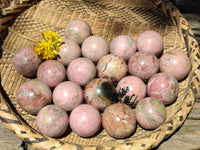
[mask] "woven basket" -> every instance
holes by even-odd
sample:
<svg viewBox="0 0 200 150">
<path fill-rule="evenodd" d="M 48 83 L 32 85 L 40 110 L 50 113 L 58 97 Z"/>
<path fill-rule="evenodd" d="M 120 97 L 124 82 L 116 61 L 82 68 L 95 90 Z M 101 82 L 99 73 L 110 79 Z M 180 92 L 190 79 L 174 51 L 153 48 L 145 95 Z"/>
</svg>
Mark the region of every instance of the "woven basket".
<svg viewBox="0 0 200 150">
<path fill-rule="evenodd" d="M 186 19 L 182 16 L 177 8 L 173 6 L 170 2 L 158 0 L 154 1 L 148 0 L 74 0 L 44 0 L 40 1 L 22 0 L 1 0 L 0 37 L 1 41 L 0 66 L 1 70 L 0 99 L 0 116 L 3 123 L 21 139 L 33 147 L 41 149 L 60 149 L 81 150 L 85 149 L 89 150 L 99 149 L 97 150 L 144 149 L 150 149 L 159 145 L 163 140 L 168 138 L 172 133 L 180 127 L 186 119 L 192 108 L 196 98 L 199 98 L 200 62 L 200 54 L 198 45 L 195 39 Z M 13 58 L 16 52 L 21 49 L 27 47 L 32 47 L 34 43 L 41 38 L 41 34 L 44 30 L 51 29 L 59 33 L 60 37 L 64 38 L 64 29 L 69 20 L 80 18 L 88 22 L 91 27 L 93 34 L 103 36 L 109 43 L 113 37 L 122 34 L 127 34 L 136 40 L 139 34 L 143 31 L 150 29 L 157 31 L 163 36 L 164 42 L 164 52 L 174 48 L 182 50 L 188 54 L 192 64 L 192 69 L 188 76 L 179 83 L 180 89 L 178 97 L 175 103 L 167 107 L 167 120 L 158 128 L 151 131 L 144 130 L 138 126 L 134 134 L 126 139 L 115 139 L 107 135 L 104 129 L 100 130 L 98 134 L 91 138 L 82 138 L 73 132 L 69 130 L 61 137 L 57 139 L 46 137 L 39 132 L 36 127 L 35 116 L 28 114 L 19 107 L 16 98 L 16 94 L 19 87 L 26 81 L 31 79 L 18 74 L 13 65 Z"/>
</svg>

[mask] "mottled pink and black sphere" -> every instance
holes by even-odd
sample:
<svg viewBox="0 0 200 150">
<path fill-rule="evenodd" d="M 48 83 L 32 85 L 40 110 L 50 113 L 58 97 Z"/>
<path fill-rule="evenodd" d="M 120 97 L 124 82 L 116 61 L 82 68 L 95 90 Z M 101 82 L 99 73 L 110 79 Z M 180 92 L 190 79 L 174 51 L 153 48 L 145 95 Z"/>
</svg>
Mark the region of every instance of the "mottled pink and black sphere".
<svg viewBox="0 0 200 150">
<path fill-rule="evenodd" d="M 69 124 L 69 120 L 68 115 L 64 110 L 59 107 L 55 105 L 51 104 L 44 107 L 39 111 L 36 117 L 36 124 L 39 131 L 43 134 L 50 137 L 56 137 L 54 138 L 61 136 L 67 129 Z"/>
<path fill-rule="evenodd" d="M 143 32 L 138 36 L 136 44 L 137 46 L 138 51 L 148 52 L 157 56 L 161 54 L 163 50 L 163 39 L 161 35 L 157 32 L 152 30 L 147 30 Z"/>
<path fill-rule="evenodd" d="M 151 77 L 149 81 L 148 80 L 147 88 L 147 92 L 150 97 L 154 97 L 160 100 L 166 105 L 173 103 L 176 99 L 178 95 L 179 90 L 179 86 L 178 82 L 172 75 L 165 73 L 158 73 Z"/>
<path fill-rule="evenodd" d="M 38 113 L 40 109 L 49 104 L 52 102 L 52 93 L 48 85 L 41 81 L 37 80 L 30 80 L 22 84 L 18 90 L 17 95 L 17 99 L 18 103 L 22 109 L 31 114 L 36 114 Z"/>
<path fill-rule="evenodd" d="M 119 101 L 128 105 L 132 107 L 136 106 L 137 103 L 146 96 L 146 86 L 144 82 L 139 77 L 133 76 L 127 76 L 123 78 L 118 82 L 116 89 L 116 91 Z"/>
<path fill-rule="evenodd" d="M 126 35 L 120 35 L 118 36 L 113 39 L 112 40 L 110 44 L 110 53 L 113 54 L 114 54 L 119 57 L 125 60 L 125 61 L 129 60 L 129 59 L 136 51 L 136 43 L 130 36 Z"/>
<path fill-rule="evenodd" d="M 66 81 L 62 82 L 56 86 L 53 92 L 53 100 L 54 104 L 60 107 L 64 110 L 67 111 L 71 111 L 77 106 L 83 102 L 83 92 L 81 87 L 77 84 L 71 81 Z"/>
<path fill-rule="evenodd" d="M 185 78 L 188 74 L 191 69 L 191 63 L 187 55 L 181 50 L 171 50 L 166 52 L 161 56 L 160 61 L 160 71 L 163 72 L 168 73 L 175 77 L 177 80 L 181 80 Z"/>
<path fill-rule="evenodd" d="M 70 115 L 70 126 L 72 130 L 80 136 L 83 137 L 90 137 L 96 134 L 99 129 L 100 129 L 101 125 L 101 117 L 100 113 L 97 108 L 91 105 L 87 104 L 82 104 L 73 109 Z"/>
<path fill-rule="evenodd" d="M 47 60 L 43 62 L 39 67 L 37 73 L 37 78 L 42 81 L 46 83 L 50 88 L 52 88 L 56 86 L 60 83 L 64 81 L 65 79 L 66 81 L 67 74 L 66 70 L 63 64 L 58 61 L 54 60 Z"/>
<path fill-rule="evenodd" d="M 31 49 L 33 48 L 26 48 L 22 49 L 15 54 L 14 61 L 14 66 L 18 73 L 19 73 L 27 77 L 29 77 L 33 76 L 37 74 L 37 70 L 39 66 L 42 62 L 42 61 L 41 57 L 38 57 L 36 53 Z"/>
<path fill-rule="evenodd" d="M 102 125 L 106 132 L 111 136 L 115 138 L 125 138 L 129 136 L 135 131 L 136 125 L 136 118 L 135 113 L 130 106 L 126 105 L 122 103 L 115 103 L 117 104 L 113 104 L 107 107 L 103 113 L 102 118 Z"/>
<path fill-rule="evenodd" d="M 85 39 L 91 35 L 91 29 L 89 25 L 86 21 L 79 19 L 75 19 L 71 21 L 66 25 L 65 30 L 65 37 L 68 38 L 69 38 L 75 41 L 76 43 L 81 44 L 82 44 Z"/>
<path fill-rule="evenodd" d="M 161 101 L 156 98 L 150 97 L 146 97 L 146 98 L 139 101 L 135 109 L 137 123 L 138 121 L 139 125 L 145 129 L 155 129 L 161 125 L 166 119 L 166 109 L 164 105 Z"/>
<path fill-rule="evenodd" d="M 96 67 L 94 63 L 90 60 L 86 58 L 76 58 L 78 59 L 74 59 L 69 65 L 67 69 L 67 76 L 69 80 L 75 82 L 75 83 L 81 85 L 79 86 L 84 86 L 86 85 L 96 77 Z"/>
</svg>

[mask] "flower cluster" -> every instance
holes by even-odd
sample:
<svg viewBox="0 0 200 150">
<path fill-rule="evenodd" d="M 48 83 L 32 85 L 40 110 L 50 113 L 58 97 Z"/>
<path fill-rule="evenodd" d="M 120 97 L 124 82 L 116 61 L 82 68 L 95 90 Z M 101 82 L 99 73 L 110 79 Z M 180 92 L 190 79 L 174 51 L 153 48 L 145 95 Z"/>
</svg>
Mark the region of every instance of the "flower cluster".
<svg viewBox="0 0 200 150">
<path fill-rule="evenodd" d="M 49 60 L 55 58 L 58 53 L 59 50 L 61 46 L 63 39 L 59 38 L 58 33 L 54 32 L 50 31 L 52 30 L 47 30 L 42 33 L 42 37 L 43 37 L 40 41 L 39 40 L 35 46 L 34 44 L 34 50 L 38 56 L 41 56 L 43 60 L 44 59 Z"/>
</svg>

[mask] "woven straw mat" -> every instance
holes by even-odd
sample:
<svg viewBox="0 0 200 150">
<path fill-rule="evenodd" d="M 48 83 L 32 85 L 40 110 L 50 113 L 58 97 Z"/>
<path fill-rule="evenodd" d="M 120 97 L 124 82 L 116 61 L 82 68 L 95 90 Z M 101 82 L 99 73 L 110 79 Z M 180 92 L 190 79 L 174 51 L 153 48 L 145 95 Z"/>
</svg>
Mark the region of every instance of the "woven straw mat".
<svg viewBox="0 0 200 150">
<path fill-rule="evenodd" d="M 199 68 L 199 60 L 200 54 L 197 42 L 194 38 L 190 28 L 186 19 L 182 16 L 177 8 L 173 6 L 170 2 L 158 0 L 154 1 L 148 0 L 85 0 L 44 0 L 40 1 L 22 0 L 13 0 L 7 1 L 1 0 L 1 24 L 0 28 L 1 34 L 1 51 L 0 55 L 1 81 L 0 87 L 1 91 L 0 96 L 0 117 L 4 124 L 20 138 L 33 147 L 41 149 L 62 149 L 79 150 L 86 149 L 90 150 L 97 149 L 105 150 L 134 149 L 150 149 L 159 145 L 163 140 L 167 138 L 182 125 L 192 108 L 196 98 L 199 98 L 199 81 L 200 77 Z M 175 103 L 167 107 L 167 120 L 158 128 L 151 131 L 144 130 L 138 126 L 134 134 L 126 139 L 116 139 L 108 136 L 103 129 L 98 132 L 98 134 L 90 138 L 82 138 L 73 132 L 68 130 L 62 137 L 56 139 L 47 137 L 41 134 L 36 127 L 35 116 L 28 114 L 19 107 L 16 98 L 16 94 L 19 87 L 26 81 L 31 79 L 18 74 L 13 65 L 13 59 L 17 51 L 26 47 L 32 47 L 41 37 L 41 32 L 48 29 L 58 32 L 60 37 L 64 39 L 64 29 L 67 23 L 72 20 L 78 18 L 85 20 L 91 26 L 92 34 L 104 37 L 109 43 L 115 37 L 121 34 L 127 34 L 136 40 L 140 33 L 148 29 L 154 30 L 158 32 L 162 35 L 164 42 L 164 52 L 173 49 L 179 49 L 188 54 L 192 64 L 192 69 L 188 76 L 179 83 L 180 89 L 178 97 Z"/>
</svg>

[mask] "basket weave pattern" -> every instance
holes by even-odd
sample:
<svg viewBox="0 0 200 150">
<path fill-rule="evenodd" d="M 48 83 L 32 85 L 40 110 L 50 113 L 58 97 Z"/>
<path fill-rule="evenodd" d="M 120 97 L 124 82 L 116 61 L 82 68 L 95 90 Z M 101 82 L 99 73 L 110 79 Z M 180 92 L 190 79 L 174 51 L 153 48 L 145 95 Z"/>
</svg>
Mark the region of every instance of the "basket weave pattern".
<svg viewBox="0 0 200 150">
<path fill-rule="evenodd" d="M 157 5 L 149 0 L 128 0 L 122 1 L 112 0 L 80 0 L 76 1 L 66 0 L 46 0 L 40 1 L 35 4 L 31 1 L 27 0 L 22 0 L 15 4 L 15 9 L 7 7 L 1 12 L 5 17 L 1 20 L 2 24 L 0 30 L 4 33 L 4 29 L 8 29 L 8 33 L 2 44 L 2 55 L 0 61 L 1 72 L 0 115 L 1 119 L 7 127 L 23 140 L 34 147 L 42 149 L 119 149 L 149 149 L 158 145 L 163 139 L 167 138 L 178 128 L 182 125 L 191 110 L 196 98 L 200 98 L 199 91 L 199 83 L 200 75 L 199 70 L 200 58 L 199 48 L 197 42 L 194 38 L 188 23 L 179 12 L 171 3 L 164 3 L 160 1 L 155 1 Z M 13 65 L 13 59 L 17 51 L 26 47 L 32 47 L 34 43 L 41 38 L 41 32 L 48 29 L 58 32 L 60 37 L 64 38 L 64 29 L 67 23 L 72 20 L 79 18 L 85 20 L 91 27 L 93 35 L 101 35 L 109 42 L 118 35 L 123 34 L 129 34 L 135 41 L 141 32 L 149 29 L 157 31 L 163 36 L 164 44 L 164 52 L 173 49 L 180 49 L 187 53 L 192 63 L 192 69 L 187 78 L 179 83 L 180 89 L 178 97 L 175 103 L 167 107 L 167 117 L 166 122 L 156 129 L 152 131 L 148 131 L 137 126 L 136 132 L 130 137 L 125 139 L 115 139 L 107 135 L 104 130 L 100 130 L 98 134 L 91 138 L 81 138 L 73 132 L 69 130 L 63 136 L 58 139 L 49 138 L 38 132 L 35 123 L 35 116 L 27 114 L 19 106 L 16 99 L 17 90 L 24 82 L 30 80 L 17 73 Z M 8 14 L 20 12 L 22 7 L 26 7 L 31 6 L 18 15 L 11 26 L 7 27 Z M 163 12 L 157 7 L 162 7 Z"/>
</svg>

